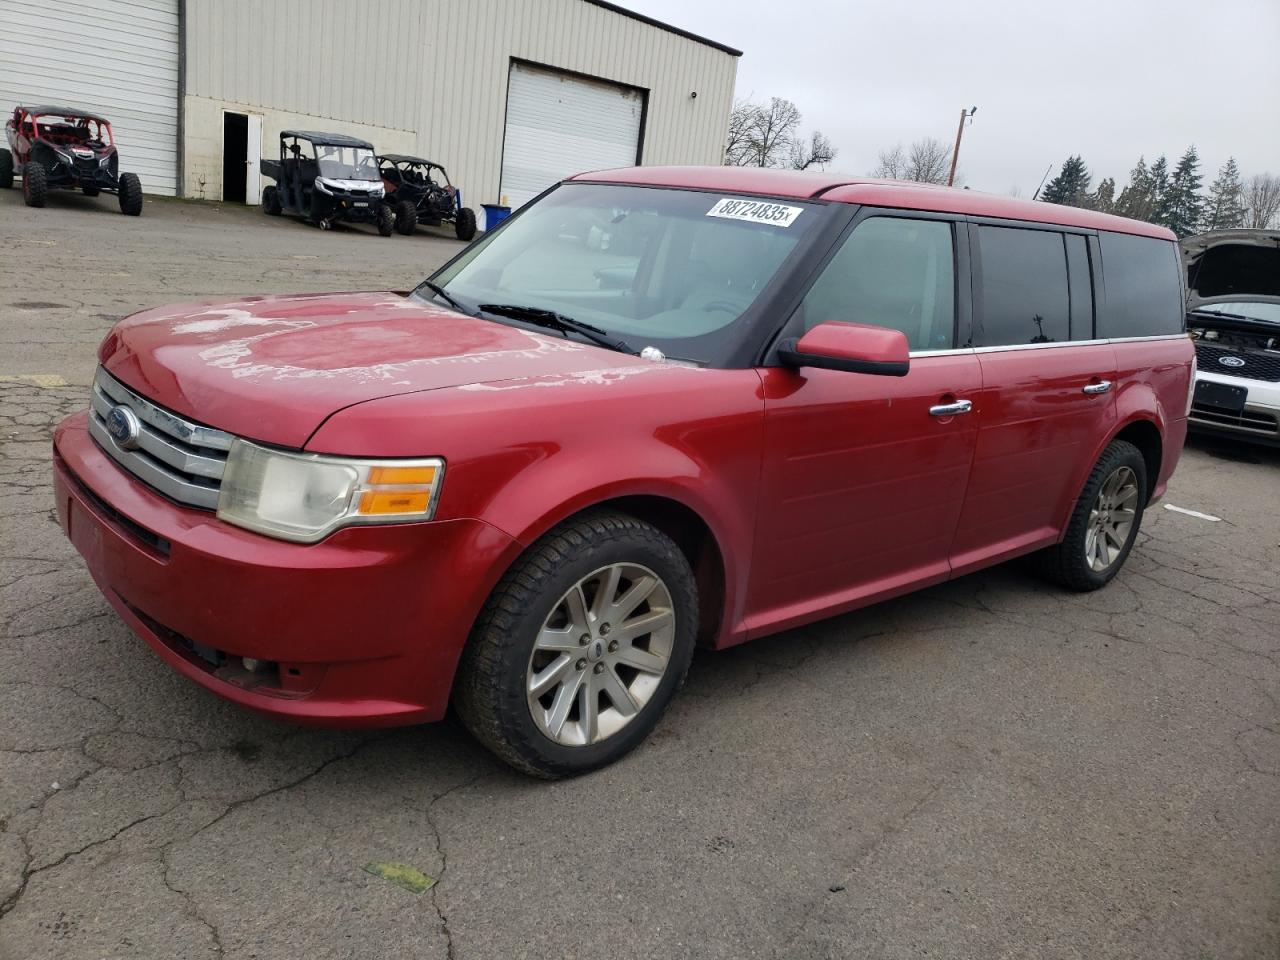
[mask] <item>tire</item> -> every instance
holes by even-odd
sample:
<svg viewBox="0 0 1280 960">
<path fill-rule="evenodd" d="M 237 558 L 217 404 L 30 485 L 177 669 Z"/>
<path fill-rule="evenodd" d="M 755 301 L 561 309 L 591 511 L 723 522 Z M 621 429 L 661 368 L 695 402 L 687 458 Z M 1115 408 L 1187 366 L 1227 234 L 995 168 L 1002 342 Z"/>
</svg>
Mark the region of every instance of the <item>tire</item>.
<svg viewBox="0 0 1280 960">
<path fill-rule="evenodd" d="M 651 732 L 687 674 L 697 634 L 698 602 L 693 574 L 684 555 L 671 539 L 648 523 L 618 512 L 592 512 L 562 523 L 538 540 L 514 563 L 495 588 L 477 620 L 461 660 L 454 690 L 454 707 L 471 733 L 502 760 L 528 774 L 549 779 L 581 774 L 613 762 L 635 748 Z M 586 633 L 574 638 L 585 619 L 571 617 L 570 596 L 580 587 L 584 604 L 603 612 Z M 525 693 L 534 676 L 554 674 L 563 676 L 534 701 Z M 625 638 L 626 624 L 642 627 L 641 618 L 654 618 L 663 626 Z M 622 618 L 611 642 L 605 595 L 620 603 L 612 612 Z M 566 646 L 543 650 L 537 645 L 538 637 L 563 633 Z M 583 722 L 584 691 L 594 691 L 592 722 Z M 650 592 L 627 608 L 628 589 L 642 590 L 651 579 Z M 627 718 L 610 691 L 623 692 L 633 713 Z M 612 595 L 603 593 L 610 571 L 619 570 Z M 556 726 L 556 709 L 562 696 L 568 705 Z M 638 658 L 647 667 L 640 671 L 623 661 Z"/>
<path fill-rule="evenodd" d="M 265 188 L 262 195 L 262 208 L 264 213 L 269 216 L 280 216 L 282 211 L 277 187 L 272 185 Z"/>
<path fill-rule="evenodd" d="M 395 228 L 398 233 L 406 236 L 411 235 L 415 232 L 417 221 L 417 213 L 415 205 L 410 200 L 404 200 L 397 203 L 394 208 L 395 220 Z"/>
<path fill-rule="evenodd" d="M 1128 442 L 1117 440 L 1109 444 L 1093 468 L 1073 511 L 1063 541 L 1035 555 L 1034 561 L 1040 575 L 1069 589 L 1083 592 L 1097 590 L 1111 581 L 1125 563 L 1139 532 L 1147 498 L 1147 473 L 1145 461 L 1140 451 Z"/>
<path fill-rule="evenodd" d="M 23 191 L 24 201 L 27 206 L 37 208 L 44 207 L 48 191 L 46 170 L 40 163 L 34 160 L 28 160 L 23 169 Z"/>
<path fill-rule="evenodd" d="M 96 183 L 86 182 L 82 184 L 82 191 L 85 196 L 90 197 L 97 197 L 100 192 L 100 186 Z"/>
<path fill-rule="evenodd" d="M 458 211 L 455 221 L 455 233 L 458 240 L 469 242 L 475 237 L 477 230 L 477 225 L 475 213 L 471 208 L 462 208 Z"/>
<path fill-rule="evenodd" d="M 119 178 L 119 204 L 121 213 L 130 216 L 138 216 L 142 212 L 143 198 L 141 183 L 137 175 L 132 173 L 122 173 Z"/>
<path fill-rule="evenodd" d="M 12 188 L 14 180 L 14 166 L 13 155 L 8 149 L 0 148 L 0 189 L 8 189 Z"/>
<path fill-rule="evenodd" d="M 378 209 L 376 223 L 379 235 L 383 237 L 391 237 L 396 224 L 396 217 L 391 207 L 384 203 Z"/>
</svg>

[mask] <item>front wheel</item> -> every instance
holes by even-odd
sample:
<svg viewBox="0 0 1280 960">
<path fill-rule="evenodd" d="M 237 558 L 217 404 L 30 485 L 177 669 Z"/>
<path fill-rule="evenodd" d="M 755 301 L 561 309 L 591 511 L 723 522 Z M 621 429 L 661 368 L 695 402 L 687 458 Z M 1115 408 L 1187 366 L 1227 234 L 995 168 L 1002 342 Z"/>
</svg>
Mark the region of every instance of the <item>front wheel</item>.
<svg viewBox="0 0 1280 960">
<path fill-rule="evenodd" d="M 396 223 L 395 213 L 389 206 L 384 203 L 379 208 L 377 212 L 377 221 L 376 221 L 378 232 L 382 237 L 390 237 L 394 230 Z"/>
<path fill-rule="evenodd" d="M 1073 590 L 1088 591 L 1099 589 L 1116 576 L 1130 552 L 1139 531 L 1147 498 L 1147 475 L 1145 461 L 1139 449 L 1125 441 L 1117 440 L 1109 444 L 1095 465 L 1076 504 L 1062 542 L 1040 553 L 1035 558 L 1041 573 L 1050 579 Z"/>
<path fill-rule="evenodd" d="M 23 195 L 25 204 L 30 207 L 39 208 L 45 206 L 48 187 L 46 170 L 39 162 L 30 159 L 24 164 L 23 173 Z"/>
<path fill-rule="evenodd" d="M 458 240 L 469 242 L 474 238 L 477 230 L 477 224 L 475 212 L 469 208 L 461 208 L 457 213 L 455 224 L 455 233 Z"/>
<path fill-rule="evenodd" d="M 13 156 L 10 150 L 4 148 L 0 148 L 0 189 L 8 189 L 12 188 L 14 180 L 14 165 Z"/>
<path fill-rule="evenodd" d="M 120 174 L 118 195 L 121 214 L 137 217 L 142 212 L 143 196 L 140 180 L 136 174 L 130 173 Z"/>
<path fill-rule="evenodd" d="M 612 762 L 636 747 L 652 730 L 687 674 L 697 632 L 698 608 L 695 581 L 686 557 L 671 539 L 654 527 L 626 514 L 600 512 L 567 521 L 535 542 L 503 577 L 480 614 L 460 664 L 454 699 L 456 709 L 474 736 L 505 762 L 532 775 L 551 778 L 580 774 Z"/>
</svg>

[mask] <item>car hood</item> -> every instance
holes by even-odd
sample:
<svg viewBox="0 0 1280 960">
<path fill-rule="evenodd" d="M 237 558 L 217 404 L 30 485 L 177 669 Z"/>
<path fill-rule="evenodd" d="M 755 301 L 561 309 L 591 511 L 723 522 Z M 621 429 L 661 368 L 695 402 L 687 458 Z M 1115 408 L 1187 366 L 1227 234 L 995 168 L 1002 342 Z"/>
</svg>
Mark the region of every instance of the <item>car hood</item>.
<svg viewBox="0 0 1280 960">
<path fill-rule="evenodd" d="M 1188 307 L 1191 311 L 1215 302 L 1255 302 L 1280 303 L 1280 231 L 1239 229 L 1216 231 L 1187 238 L 1180 243 L 1187 272 L 1188 292 Z"/>
<path fill-rule="evenodd" d="M 188 303 L 145 311 L 122 320 L 102 343 L 98 358 L 106 370 L 138 393 L 194 421 L 267 443 L 300 448 L 327 417 L 347 406 L 387 396 L 519 378 L 633 367 L 638 361 L 633 356 L 460 314 L 390 292 L 253 297 L 221 302 Z"/>
</svg>

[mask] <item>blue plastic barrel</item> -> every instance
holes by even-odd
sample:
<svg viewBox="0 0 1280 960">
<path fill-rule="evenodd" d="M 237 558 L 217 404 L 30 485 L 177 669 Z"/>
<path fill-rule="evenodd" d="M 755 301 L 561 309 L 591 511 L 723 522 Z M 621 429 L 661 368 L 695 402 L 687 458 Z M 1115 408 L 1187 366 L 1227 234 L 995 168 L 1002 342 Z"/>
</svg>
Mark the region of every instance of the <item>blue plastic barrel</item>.
<svg viewBox="0 0 1280 960">
<path fill-rule="evenodd" d="M 507 206 L 495 204 L 481 204 L 485 217 L 484 229 L 487 231 L 495 228 L 511 215 L 511 208 Z"/>
</svg>

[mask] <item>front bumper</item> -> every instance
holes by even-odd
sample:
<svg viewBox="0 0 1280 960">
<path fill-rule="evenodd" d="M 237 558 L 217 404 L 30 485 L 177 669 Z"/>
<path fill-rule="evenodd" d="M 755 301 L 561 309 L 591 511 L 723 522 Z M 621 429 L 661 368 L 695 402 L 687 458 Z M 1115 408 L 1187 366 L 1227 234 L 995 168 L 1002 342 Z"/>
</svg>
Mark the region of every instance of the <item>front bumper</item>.
<svg viewBox="0 0 1280 960">
<path fill-rule="evenodd" d="M 277 541 L 224 523 L 208 512 L 178 506 L 154 493 L 120 469 L 89 437 L 83 411 L 63 421 L 54 434 L 55 497 L 60 522 L 103 594 L 128 625 L 167 663 L 199 684 L 232 701 L 281 718 L 328 726 L 378 726 L 438 720 L 446 709 L 456 663 L 476 615 L 518 545 L 510 537 L 480 520 L 458 520 L 342 529 L 314 546 Z M 269 663 L 274 669 L 252 673 L 242 667 L 244 656 Z"/>
<path fill-rule="evenodd" d="M 1188 421 L 1190 429 L 1197 432 L 1231 437 L 1269 445 L 1280 445 L 1280 383 L 1202 372 L 1198 372 L 1196 382 L 1218 383 L 1247 389 L 1247 397 L 1243 409 L 1239 414 L 1193 403 Z"/>
</svg>

